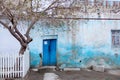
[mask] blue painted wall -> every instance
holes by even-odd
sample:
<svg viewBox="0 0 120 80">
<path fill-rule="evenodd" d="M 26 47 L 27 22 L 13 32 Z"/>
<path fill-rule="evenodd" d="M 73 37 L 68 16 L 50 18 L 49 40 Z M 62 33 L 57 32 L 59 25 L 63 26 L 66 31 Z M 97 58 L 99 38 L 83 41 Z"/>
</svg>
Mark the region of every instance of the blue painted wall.
<svg viewBox="0 0 120 80">
<path fill-rule="evenodd" d="M 31 67 L 37 67 L 42 65 L 42 59 L 38 55 L 43 53 L 42 45 L 42 42 L 44 38 L 52 38 L 52 36 L 57 35 L 57 65 L 62 68 L 67 67 L 79 67 L 84 68 L 89 67 L 93 65 L 102 65 L 107 68 L 120 68 L 120 50 L 115 48 L 112 48 L 111 43 L 111 30 L 116 29 L 120 29 L 120 22 L 118 19 L 117 21 L 113 20 L 92 20 L 88 20 L 82 21 L 76 20 L 69 24 L 69 25 L 65 23 L 66 24 L 63 24 L 59 27 L 55 27 L 49 24 L 46 25 L 40 22 L 36 24 L 34 29 L 31 32 L 31 37 L 33 37 L 33 42 L 31 42 L 29 46 L 30 50 L 31 58 Z"/>
</svg>

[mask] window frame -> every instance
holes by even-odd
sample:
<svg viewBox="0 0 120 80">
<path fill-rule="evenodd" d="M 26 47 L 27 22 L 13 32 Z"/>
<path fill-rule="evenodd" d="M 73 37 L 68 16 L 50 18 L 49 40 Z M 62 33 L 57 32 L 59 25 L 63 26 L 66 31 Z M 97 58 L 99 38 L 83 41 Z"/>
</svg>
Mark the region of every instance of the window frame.
<svg viewBox="0 0 120 80">
<path fill-rule="evenodd" d="M 112 48 L 120 48 L 120 30 L 111 30 L 111 44 Z"/>
</svg>

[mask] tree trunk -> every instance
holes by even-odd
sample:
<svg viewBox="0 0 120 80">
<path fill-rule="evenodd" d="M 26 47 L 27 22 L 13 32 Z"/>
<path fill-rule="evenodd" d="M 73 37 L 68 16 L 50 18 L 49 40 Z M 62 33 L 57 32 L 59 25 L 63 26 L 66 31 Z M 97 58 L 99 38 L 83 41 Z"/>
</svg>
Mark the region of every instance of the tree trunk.
<svg viewBox="0 0 120 80">
<path fill-rule="evenodd" d="M 22 54 L 23 55 L 26 50 L 27 46 L 28 45 L 24 46 L 21 46 L 19 53 L 20 54 Z"/>
</svg>

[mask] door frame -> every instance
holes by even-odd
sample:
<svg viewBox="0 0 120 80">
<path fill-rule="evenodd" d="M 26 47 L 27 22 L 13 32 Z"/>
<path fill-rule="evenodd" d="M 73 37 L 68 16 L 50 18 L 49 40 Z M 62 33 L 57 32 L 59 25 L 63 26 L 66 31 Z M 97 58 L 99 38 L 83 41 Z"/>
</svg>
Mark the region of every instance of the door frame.
<svg viewBox="0 0 120 80">
<path fill-rule="evenodd" d="M 42 38 L 42 57 L 43 55 L 43 41 L 49 39 L 56 39 L 56 67 L 57 65 L 57 45 L 58 35 L 43 35 Z M 42 58 L 42 64 L 43 64 L 43 56 Z M 42 66 L 43 66 L 43 65 L 42 65 Z"/>
</svg>

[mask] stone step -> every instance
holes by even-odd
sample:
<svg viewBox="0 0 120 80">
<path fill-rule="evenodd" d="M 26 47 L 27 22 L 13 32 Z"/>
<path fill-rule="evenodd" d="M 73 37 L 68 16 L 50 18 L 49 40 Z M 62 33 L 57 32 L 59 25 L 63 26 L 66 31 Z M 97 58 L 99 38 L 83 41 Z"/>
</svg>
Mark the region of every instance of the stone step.
<svg viewBox="0 0 120 80">
<path fill-rule="evenodd" d="M 120 76 L 120 70 L 107 70 L 107 73 L 118 76 Z"/>
<path fill-rule="evenodd" d="M 94 65 L 93 68 L 94 71 L 102 72 L 106 71 L 105 70 L 104 66 L 100 65 Z"/>
<path fill-rule="evenodd" d="M 55 69 L 57 67 L 55 66 L 42 66 L 38 68 L 40 69 L 44 69 L 48 68 L 51 69 Z"/>
<path fill-rule="evenodd" d="M 40 70 L 41 70 L 54 71 L 56 71 L 56 66 L 43 66 L 38 68 Z"/>
<path fill-rule="evenodd" d="M 80 71 L 80 68 L 65 68 L 62 70 L 67 71 Z"/>
</svg>

